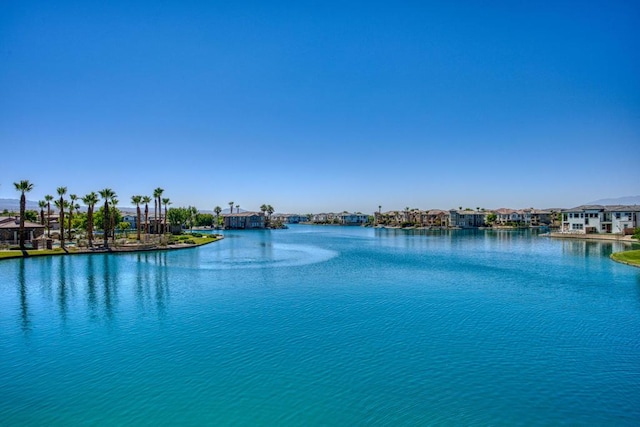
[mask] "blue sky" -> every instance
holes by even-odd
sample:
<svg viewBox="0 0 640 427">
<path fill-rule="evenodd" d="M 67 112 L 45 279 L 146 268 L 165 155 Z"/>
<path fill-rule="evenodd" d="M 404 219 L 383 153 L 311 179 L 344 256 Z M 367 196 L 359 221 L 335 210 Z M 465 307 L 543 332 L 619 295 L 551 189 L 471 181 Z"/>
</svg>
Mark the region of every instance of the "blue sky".
<svg viewBox="0 0 640 427">
<path fill-rule="evenodd" d="M 17 197 L 12 182 L 27 178 L 36 185 L 28 199 L 37 200 L 63 185 L 78 196 L 110 186 L 125 203 L 133 194 L 149 194 L 159 185 L 175 205 L 194 205 L 205 210 L 234 201 L 244 209 L 256 209 L 265 202 L 282 212 L 356 211 L 371 212 L 378 209 L 477 207 L 567 207 L 602 198 L 637 194 L 640 187 L 640 3 L 628 1 L 542 2 L 330 2 L 241 2 L 195 1 L 83 2 L 5 1 L 0 4 L 0 197 Z"/>
</svg>

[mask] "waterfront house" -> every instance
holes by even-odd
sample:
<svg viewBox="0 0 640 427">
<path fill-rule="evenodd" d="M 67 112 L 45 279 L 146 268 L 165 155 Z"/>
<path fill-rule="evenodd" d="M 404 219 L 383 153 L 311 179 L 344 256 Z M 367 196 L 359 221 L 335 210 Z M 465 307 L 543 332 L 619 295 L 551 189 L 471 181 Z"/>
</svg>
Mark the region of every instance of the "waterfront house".
<svg viewBox="0 0 640 427">
<path fill-rule="evenodd" d="M 368 215 L 359 213 L 343 213 L 338 215 L 338 219 L 341 225 L 362 225 L 368 222 Z"/>
<path fill-rule="evenodd" d="M 416 210 L 412 211 L 411 220 L 416 226 L 425 227 L 447 227 L 449 220 L 449 213 L 446 211 L 435 209 L 425 211 L 421 210 Z"/>
<path fill-rule="evenodd" d="M 429 227 L 449 227 L 449 213 L 445 211 L 437 209 L 431 209 L 433 210 L 426 211 L 422 217 L 422 225 Z"/>
<path fill-rule="evenodd" d="M 449 223 L 450 227 L 463 228 L 476 228 L 481 227 L 485 225 L 485 221 L 486 211 L 460 210 L 449 210 Z"/>
<path fill-rule="evenodd" d="M 121 222 L 126 222 L 130 224 L 130 229 L 133 230 L 137 230 L 137 214 L 125 213 L 122 216 Z"/>
<path fill-rule="evenodd" d="M 624 234 L 631 234 L 632 230 L 638 226 L 638 220 L 640 217 L 640 205 L 627 206 L 619 205 L 606 206 L 600 205 L 583 205 L 570 209 L 566 209 L 562 210 L 562 222 L 561 231 L 566 232 L 582 234 L 601 233 Z"/>
<path fill-rule="evenodd" d="M 553 212 L 549 210 L 545 210 L 535 209 L 532 208 L 530 211 L 530 218 L 529 225 L 533 227 L 541 226 L 546 225 L 550 225 L 552 222 Z"/>
<path fill-rule="evenodd" d="M 496 216 L 495 223 L 493 224 L 502 226 L 509 225 L 518 224 L 522 222 L 522 217 L 521 213 L 513 209 L 505 208 L 500 208 L 493 211 Z"/>
<path fill-rule="evenodd" d="M 334 213 L 321 213 L 317 214 L 312 215 L 312 221 L 313 223 L 322 224 L 331 224 L 338 223 L 338 214 Z"/>
<path fill-rule="evenodd" d="M 301 222 L 306 222 L 309 220 L 307 215 L 293 214 L 273 214 L 271 217 L 272 222 L 280 222 L 284 224 L 297 224 Z"/>
<path fill-rule="evenodd" d="M 608 210 L 611 214 L 611 228 L 610 232 L 612 233 L 633 234 L 633 230 L 638 227 L 640 227 L 640 205 L 624 206 L 615 205 L 617 206 L 609 206 Z"/>
<path fill-rule="evenodd" d="M 236 213 L 222 214 L 224 227 L 226 229 L 265 229 L 265 216 L 263 212 L 254 212 L 246 211 L 244 212 Z"/>
<path fill-rule="evenodd" d="M 0 217 L 0 241 L 4 242 L 17 244 L 20 238 L 19 234 L 20 228 L 20 221 L 19 217 Z M 26 220 L 24 224 L 24 229 L 26 240 L 32 240 L 36 239 L 44 234 L 45 226 L 35 223 Z"/>
</svg>

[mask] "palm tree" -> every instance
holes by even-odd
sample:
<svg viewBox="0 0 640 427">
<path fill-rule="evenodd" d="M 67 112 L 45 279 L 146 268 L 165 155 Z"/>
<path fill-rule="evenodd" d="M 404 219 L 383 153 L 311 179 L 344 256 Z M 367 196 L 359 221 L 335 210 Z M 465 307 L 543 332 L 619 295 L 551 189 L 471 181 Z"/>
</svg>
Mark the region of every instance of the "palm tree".
<svg viewBox="0 0 640 427">
<path fill-rule="evenodd" d="M 145 240 L 149 239 L 148 238 L 149 230 L 148 218 L 149 210 L 148 204 L 151 202 L 151 197 L 149 196 L 143 196 L 142 199 L 142 203 L 146 204 L 145 205 Z"/>
<path fill-rule="evenodd" d="M 219 216 L 222 210 L 223 209 L 219 206 L 216 206 L 214 209 L 214 211 L 216 215 L 216 226 L 220 225 L 219 224 Z"/>
<path fill-rule="evenodd" d="M 43 200 L 38 201 L 38 205 L 40 209 L 40 221 L 41 225 L 45 225 L 44 209 L 47 205 L 47 202 Z"/>
<path fill-rule="evenodd" d="M 106 188 L 98 192 L 104 201 L 103 224 L 103 244 L 105 248 L 108 248 L 108 234 L 110 218 L 109 211 L 109 202 L 111 198 L 115 197 L 115 193 L 111 188 Z"/>
<path fill-rule="evenodd" d="M 236 211 L 239 215 L 240 211 L 240 205 L 238 204 L 236 204 Z"/>
<path fill-rule="evenodd" d="M 230 206 L 230 214 L 234 213 L 233 212 L 233 210 L 234 202 L 232 201 L 228 203 Z"/>
<path fill-rule="evenodd" d="M 15 189 L 21 193 L 20 202 L 19 242 L 21 251 L 25 249 L 25 236 L 24 229 L 26 205 L 26 198 L 25 193 L 30 192 L 33 188 L 33 184 L 26 180 L 22 180 L 14 184 Z"/>
<path fill-rule="evenodd" d="M 67 187 L 58 187 L 57 192 L 60 198 L 56 204 L 60 211 L 59 221 L 60 231 L 60 240 L 61 248 L 63 249 L 65 248 L 64 225 L 64 210 L 65 206 L 64 195 L 67 191 Z"/>
<path fill-rule="evenodd" d="M 164 227 L 165 233 L 167 230 L 167 209 L 168 205 L 172 204 L 169 198 L 162 198 L 162 202 L 164 206 Z"/>
<path fill-rule="evenodd" d="M 51 201 L 53 200 L 53 196 L 51 195 L 47 195 L 45 196 L 45 200 L 47 203 L 47 225 L 46 223 L 47 229 L 47 236 L 49 239 L 51 235 L 50 232 L 50 226 L 51 206 Z"/>
<path fill-rule="evenodd" d="M 154 190 L 153 194 L 154 198 L 154 203 L 156 207 L 155 215 L 155 229 L 157 235 L 160 231 L 160 226 L 162 218 L 161 196 L 162 196 L 164 189 L 159 187 Z M 158 217 L 158 209 L 159 213 L 160 217 Z"/>
<path fill-rule="evenodd" d="M 196 220 L 198 212 L 197 208 L 193 206 L 189 206 L 188 209 L 189 216 L 189 220 L 191 232 L 193 232 L 193 226 Z"/>
<path fill-rule="evenodd" d="M 266 204 L 262 204 L 260 207 L 260 209 L 264 216 L 265 212 L 266 214 L 267 209 L 268 209 Z"/>
<path fill-rule="evenodd" d="M 117 205 L 119 201 L 117 198 L 116 194 L 114 193 L 110 200 L 112 209 L 111 208 L 110 223 L 110 228 L 112 232 L 112 241 L 115 245 L 116 231 L 116 221 L 115 223 L 116 217 L 116 205 Z"/>
<path fill-rule="evenodd" d="M 91 247 L 93 247 L 93 237 L 94 219 L 93 221 L 94 208 L 98 201 L 99 201 L 98 196 L 95 192 L 91 192 L 81 199 L 84 204 L 88 207 L 87 216 L 87 230 L 89 245 Z"/>
<path fill-rule="evenodd" d="M 73 194 L 72 194 L 68 197 L 70 197 L 70 203 L 69 207 L 70 207 L 69 211 L 68 224 L 68 239 L 70 240 L 72 239 L 71 232 L 72 221 L 73 211 L 76 205 L 75 201 L 78 199 L 77 195 Z"/>
<path fill-rule="evenodd" d="M 137 228 L 137 238 L 138 244 L 141 240 L 141 213 L 140 204 L 142 201 L 143 196 L 138 195 L 136 195 L 131 197 L 131 199 L 132 203 L 136 206 L 137 212 L 137 218 L 136 222 Z"/>
<path fill-rule="evenodd" d="M 271 225 L 271 215 L 273 214 L 274 210 L 274 208 L 269 204 L 265 207 L 268 209 L 266 209 L 268 216 L 267 215 L 268 224 L 265 225 L 269 226 Z"/>
</svg>

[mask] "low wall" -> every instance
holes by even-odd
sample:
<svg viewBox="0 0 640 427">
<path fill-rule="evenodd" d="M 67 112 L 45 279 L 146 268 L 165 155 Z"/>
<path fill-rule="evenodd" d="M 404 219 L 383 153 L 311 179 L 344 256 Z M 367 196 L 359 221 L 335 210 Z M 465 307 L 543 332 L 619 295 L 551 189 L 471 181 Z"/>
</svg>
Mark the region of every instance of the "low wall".
<svg viewBox="0 0 640 427">
<path fill-rule="evenodd" d="M 624 236 L 621 234 L 585 234 L 573 233 L 551 232 L 549 235 L 550 237 L 559 238 L 579 239 L 598 240 L 620 241 L 627 242 L 639 242 L 631 237 L 633 236 Z"/>
</svg>

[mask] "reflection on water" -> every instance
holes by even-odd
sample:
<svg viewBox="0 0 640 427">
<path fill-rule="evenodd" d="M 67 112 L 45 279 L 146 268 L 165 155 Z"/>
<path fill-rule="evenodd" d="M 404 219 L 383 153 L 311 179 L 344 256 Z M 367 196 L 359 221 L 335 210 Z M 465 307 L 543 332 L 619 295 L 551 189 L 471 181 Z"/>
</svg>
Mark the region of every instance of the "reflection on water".
<svg viewBox="0 0 640 427">
<path fill-rule="evenodd" d="M 126 292 L 125 302 L 136 300 L 140 312 L 155 312 L 160 318 L 165 316 L 170 297 L 170 269 L 166 252 L 149 252 L 125 256 L 115 255 L 65 256 L 15 260 L 17 301 L 19 310 L 20 327 L 26 333 L 32 330 L 33 326 L 32 300 L 37 300 L 36 305 L 41 308 L 42 302 L 49 301 L 53 303 L 52 307 L 57 307 L 57 315 L 63 328 L 74 318 L 78 318 L 76 308 L 86 306 L 87 319 L 110 323 L 116 319 L 121 303 L 121 293 Z M 121 271 L 125 266 L 127 271 Z"/>
<path fill-rule="evenodd" d="M 71 280 L 68 277 L 67 279 L 66 268 L 67 257 L 61 256 L 56 259 L 59 261 L 58 274 L 58 301 L 60 316 L 64 324 L 67 318 L 67 280 Z"/>
<path fill-rule="evenodd" d="M 631 249 L 630 245 L 622 242 L 610 241 L 581 240 L 577 239 L 566 239 L 562 241 L 563 253 L 584 257 L 609 257 L 612 253 Z"/>
<path fill-rule="evenodd" d="M 235 234 L 230 232 L 223 241 L 202 249 L 171 252 L 163 251 L 116 255 L 106 254 L 34 258 L 11 261 L 17 270 L 11 275 L 17 299 L 11 305 L 18 308 L 20 327 L 24 333 L 31 331 L 38 320 L 43 306 L 53 308 L 63 328 L 82 312 L 93 322 L 113 323 L 121 312 L 128 312 L 126 304 L 132 304 L 136 315 L 163 318 L 167 317 L 171 301 L 171 282 L 176 283 L 176 276 L 193 278 L 192 282 L 198 286 L 214 285 L 220 276 L 231 271 L 236 274 L 246 269 L 261 269 L 260 275 L 265 283 L 274 281 L 282 267 L 294 267 L 325 262 L 356 248 L 383 248 L 385 254 L 398 250 L 399 257 L 386 259 L 390 265 L 414 253 L 426 253 L 429 257 L 417 258 L 421 266 L 430 265 L 446 270 L 448 258 L 463 261 L 460 257 L 471 259 L 473 268 L 503 264 L 533 262 L 529 256 L 516 258 L 503 256 L 499 262 L 497 254 L 537 252 L 539 266 L 552 262 L 561 264 L 569 258 L 578 259 L 578 265 L 594 268 L 594 263 L 599 263 L 599 269 L 611 269 L 608 258 L 611 253 L 630 248 L 622 242 L 581 240 L 557 240 L 537 236 L 536 231 L 522 230 L 469 230 L 333 229 L 317 228 L 310 234 L 292 232 L 288 240 L 271 233 Z M 347 247 L 330 240 L 332 232 L 351 245 Z M 196 280 L 195 275 L 208 273 L 209 281 Z M 433 259 L 443 255 L 438 264 L 428 264 L 424 260 Z M 324 245 L 323 234 L 328 234 L 328 243 Z M 638 294 L 640 298 L 640 271 L 638 277 Z"/>
<path fill-rule="evenodd" d="M 30 330 L 30 325 L 28 307 L 27 289 L 25 277 L 25 262 L 24 258 L 19 260 L 18 270 L 19 292 L 20 302 L 21 324 L 23 332 L 28 333 Z"/>
<path fill-rule="evenodd" d="M 95 257 L 91 256 L 87 260 L 87 303 L 89 316 L 92 320 L 96 320 L 98 317 L 97 303 L 96 284 Z"/>
</svg>

